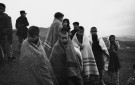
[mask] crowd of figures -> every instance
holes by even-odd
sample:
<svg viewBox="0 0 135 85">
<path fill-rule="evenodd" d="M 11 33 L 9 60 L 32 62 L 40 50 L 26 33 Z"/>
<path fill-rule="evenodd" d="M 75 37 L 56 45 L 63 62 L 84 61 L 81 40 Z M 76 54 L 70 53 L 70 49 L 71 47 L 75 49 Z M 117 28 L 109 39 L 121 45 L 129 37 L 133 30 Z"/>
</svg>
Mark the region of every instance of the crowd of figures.
<svg viewBox="0 0 135 85">
<path fill-rule="evenodd" d="M 119 70 L 121 66 L 120 65 L 118 54 L 119 45 L 118 41 L 115 40 L 115 36 L 111 34 L 105 44 L 104 40 L 102 39 L 103 38 L 98 36 L 96 27 L 91 27 L 89 36 L 85 36 L 84 31 L 85 31 L 84 27 L 79 25 L 79 22 L 75 22 L 73 23 L 74 29 L 71 31 L 69 19 L 63 19 L 65 15 L 60 12 L 56 12 L 54 15 L 54 20 L 51 25 L 49 29 L 49 31 L 45 40 L 44 44 L 43 45 L 39 35 L 40 31 L 39 27 L 35 26 L 30 26 L 28 29 L 29 24 L 28 20 L 27 20 L 25 11 L 21 10 L 20 13 L 21 16 L 16 20 L 16 27 L 17 31 L 16 34 L 18 37 L 19 42 L 18 46 L 18 50 L 20 55 L 19 60 L 20 67 L 22 68 L 21 73 L 21 75 L 24 75 L 17 78 L 21 80 L 22 84 L 18 84 L 21 85 L 75 85 L 106 85 L 103 78 L 104 76 L 104 71 L 105 71 L 109 74 L 110 79 L 109 83 L 113 85 L 119 85 Z M 4 13 L 5 11 L 6 6 L 2 3 L 0 3 L 0 53 L 0 63 L 1 65 L 7 63 L 12 60 L 15 56 L 12 56 L 12 35 L 13 31 L 12 26 L 11 17 Z M 131 80 L 134 78 L 132 76 Z M 115 75 L 115 80 L 114 78 Z"/>
</svg>

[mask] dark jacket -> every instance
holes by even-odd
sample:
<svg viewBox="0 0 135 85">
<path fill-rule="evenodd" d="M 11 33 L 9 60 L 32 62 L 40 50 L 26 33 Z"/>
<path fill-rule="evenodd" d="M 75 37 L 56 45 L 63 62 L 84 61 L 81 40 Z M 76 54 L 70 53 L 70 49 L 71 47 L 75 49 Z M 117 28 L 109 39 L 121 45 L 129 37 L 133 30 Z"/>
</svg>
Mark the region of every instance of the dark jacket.
<svg viewBox="0 0 135 85">
<path fill-rule="evenodd" d="M 17 32 L 17 36 L 27 36 L 27 32 L 28 28 L 26 27 L 30 24 L 29 23 L 26 17 L 22 16 L 20 16 L 16 21 L 16 26 Z"/>
<path fill-rule="evenodd" d="M 6 37 L 7 37 L 7 39 L 11 44 L 12 42 L 12 32 L 13 34 L 12 24 L 11 17 L 9 16 L 5 13 L 1 14 L 0 15 L 0 39 L 2 39 Z"/>
</svg>

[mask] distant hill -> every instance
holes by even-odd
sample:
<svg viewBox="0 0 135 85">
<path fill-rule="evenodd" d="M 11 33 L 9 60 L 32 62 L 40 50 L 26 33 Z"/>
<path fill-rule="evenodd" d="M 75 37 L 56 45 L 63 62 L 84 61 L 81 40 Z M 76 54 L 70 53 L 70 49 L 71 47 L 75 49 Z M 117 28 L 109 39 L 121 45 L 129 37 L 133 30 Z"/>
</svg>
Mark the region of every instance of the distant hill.
<svg viewBox="0 0 135 85">
<path fill-rule="evenodd" d="M 135 36 L 128 35 L 126 36 L 116 36 L 116 40 L 121 41 L 135 41 Z M 107 40 L 105 39 L 109 37 L 108 36 L 106 36 L 102 38 L 106 38 L 104 39 Z"/>
<path fill-rule="evenodd" d="M 125 36 L 127 37 L 116 37 L 117 40 L 122 41 L 135 41 L 135 37 Z"/>
<path fill-rule="evenodd" d="M 49 31 L 49 28 L 46 28 L 40 27 L 40 36 L 46 37 Z"/>
</svg>

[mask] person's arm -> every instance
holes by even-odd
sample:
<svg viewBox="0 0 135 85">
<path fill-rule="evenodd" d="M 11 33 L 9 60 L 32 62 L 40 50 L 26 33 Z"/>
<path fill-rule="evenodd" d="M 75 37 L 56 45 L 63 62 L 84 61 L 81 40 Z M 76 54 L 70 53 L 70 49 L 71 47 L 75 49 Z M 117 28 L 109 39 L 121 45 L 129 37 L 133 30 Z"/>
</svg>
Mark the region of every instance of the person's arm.
<svg viewBox="0 0 135 85">
<path fill-rule="evenodd" d="M 29 26 L 29 23 L 27 18 L 25 18 L 25 26 Z"/>
</svg>

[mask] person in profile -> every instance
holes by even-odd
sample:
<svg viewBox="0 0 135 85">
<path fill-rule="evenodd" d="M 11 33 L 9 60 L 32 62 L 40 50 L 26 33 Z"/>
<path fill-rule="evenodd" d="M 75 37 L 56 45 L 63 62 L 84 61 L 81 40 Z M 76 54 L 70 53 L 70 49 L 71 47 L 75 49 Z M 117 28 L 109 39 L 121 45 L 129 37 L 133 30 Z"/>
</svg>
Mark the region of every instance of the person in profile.
<svg viewBox="0 0 135 85">
<path fill-rule="evenodd" d="M 96 62 L 99 73 L 99 75 L 100 85 L 105 85 L 104 81 L 103 80 L 103 70 L 107 70 L 106 71 L 108 70 L 109 57 L 109 53 L 106 46 L 104 41 L 103 41 L 102 37 L 99 37 L 97 33 L 97 28 L 96 27 L 92 27 L 90 30 L 90 34 L 89 38 L 91 46 L 92 46 L 92 49 Z"/>
<path fill-rule="evenodd" d="M 16 26 L 15 24 L 17 30 L 16 34 L 18 37 L 19 42 L 18 46 L 19 52 L 20 54 L 20 50 L 23 40 L 25 40 L 27 37 L 27 30 L 28 30 L 27 26 L 29 26 L 29 23 L 26 16 L 26 12 L 23 10 L 20 11 L 20 16 L 21 17 L 17 18 L 16 22 Z"/>
<path fill-rule="evenodd" d="M 20 72 L 20 77 L 18 78 L 23 84 L 24 85 L 58 85 L 58 84 L 57 80 L 55 76 L 49 60 L 47 57 L 43 47 L 41 43 L 41 40 L 39 38 L 39 28 L 36 26 L 31 26 L 28 30 L 28 36 L 24 41 L 22 44 L 21 51 L 20 59 L 19 57 L 21 71 Z M 17 84 L 20 85 L 22 84 Z"/>
<path fill-rule="evenodd" d="M 71 37 L 70 35 L 71 41 L 72 39 L 77 31 L 78 31 L 79 27 L 79 22 L 74 22 L 73 25 L 74 28 L 71 32 Z"/>
<path fill-rule="evenodd" d="M 48 59 L 50 55 L 53 47 L 55 43 L 56 43 L 58 39 L 59 31 L 63 28 L 62 23 L 62 22 L 64 15 L 60 12 L 56 12 L 54 15 L 54 19 L 52 24 L 51 25 L 49 29 L 49 31 L 47 35 L 46 39 L 44 43 L 44 48 L 46 52 Z"/>
<path fill-rule="evenodd" d="M 82 85 L 81 70 L 82 69 L 81 65 L 80 58 L 76 53 L 72 43 L 68 35 L 68 34 L 67 30 L 62 28 L 59 34 L 59 36 L 58 40 L 55 44 L 50 55 L 50 61 L 52 66 L 54 70 L 54 72 L 59 82 L 59 85 Z"/>
<path fill-rule="evenodd" d="M 133 73 L 130 77 L 127 82 L 127 85 L 135 85 L 135 62 L 133 65 Z"/>
<path fill-rule="evenodd" d="M 4 5 L 6 4 L 0 3 L 0 41 L 1 51 L 0 62 L 3 63 L 1 62 L 6 63 L 11 59 L 12 55 L 11 54 L 12 42 L 12 32 L 13 34 L 12 24 L 11 17 L 5 13 L 6 6 Z"/>
<path fill-rule="evenodd" d="M 114 83 L 118 85 L 119 85 L 119 70 L 121 67 L 118 55 L 118 51 L 120 47 L 119 43 L 117 43 L 119 42 L 115 40 L 115 36 L 114 35 L 110 35 L 109 37 L 109 41 L 108 44 L 110 44 L 106 46 L 108 46 L 108 49 L 110 57 L 108 71 L 111 79 L 110 83 Z M 115 77 L 115 81 L 114 79 Z"/>
<path fill-rule="evenodd" d="M 84 84 L 88 83 L 86 82 L 89 81 L 91 75 L 93 75 L 98 76 L 99 74 L 95 59 L 92 51 L 92 48 L 89 42 L 89 38 L 88 37 L 84 35 L 84 28 L 81 26 L 79 26 L 79 30 L 78 31 L 74 36 L 72 40 L 73 44 L 75 49 L 79 49 L 82 55 L 83 66 L 82 75 L 84 82 Z"/>
</svg>

